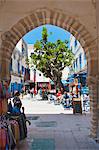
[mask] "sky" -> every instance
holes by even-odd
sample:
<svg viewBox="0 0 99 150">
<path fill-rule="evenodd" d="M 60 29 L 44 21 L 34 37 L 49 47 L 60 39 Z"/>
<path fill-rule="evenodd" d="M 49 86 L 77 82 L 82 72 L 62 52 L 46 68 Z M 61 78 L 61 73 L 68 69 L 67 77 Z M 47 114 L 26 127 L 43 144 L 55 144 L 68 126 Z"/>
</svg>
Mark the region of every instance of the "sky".
<svg viewBox="0 0 99 150">
<path fill-rule="evenodd" d="M 69 41 L 70 37 L 71 34 L 67 31 L 59 27 L 53 25 L 44 25 L 39 27 L 38 27 L 34 29 L 29 32 L 23 37 L 24 41 L 28 44 L 34 44 L 37 40 L 41 40 L 42 36 L 42 28 L 45 26 L 46 26 L 48 33 L 49 37 L 48 35 L 48 41 L 53 42 L 57 41 L 59 39 L 63 41 L 67 40 Z M 68 75 L 69 70 L 67 66 L 63 71 L 62 80 L 66 80 L 66 79 Z M 68 47 L 69 45 L 69 44 L 68 42 Z M 50 34 L 51 33 L 53 34 Z"/>
<path fill-rule="evenodd" d="M 42 36 L 41 34 L 42 32 L 42 28 L 45 26 L 46 26 L 46 27 L 48 31 L 49 36 L 48 41 L 53 42 L 54 42 L 59 39 L 63 40 L 61 41 L 68 40 L 69 42 L 70 37 L 70 33 L 67 31 L 59 27 L 52 25 L 45 25 L 43 26 L 41 26 L 34 29 L 29 32 L 23 37 L 24 41 L 28 44 L 33 44 L 37 41 L 35 40 L 40 40 Z M 50 36 L 50 31 L 52 33 Z"/>
</svg>

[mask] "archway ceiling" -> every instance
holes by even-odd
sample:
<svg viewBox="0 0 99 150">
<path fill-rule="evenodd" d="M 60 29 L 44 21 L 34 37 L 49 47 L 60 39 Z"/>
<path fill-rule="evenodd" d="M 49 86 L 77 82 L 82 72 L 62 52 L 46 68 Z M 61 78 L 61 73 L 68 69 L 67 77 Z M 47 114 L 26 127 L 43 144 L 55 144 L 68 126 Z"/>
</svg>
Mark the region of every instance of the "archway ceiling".
<svg viewBox="0 0 99 150">
<path fill-rule="evenodd" d="M 93 3 L 92 0 L 26 0 L 28 1 L 24 0 L 2 0 L 2 2 L 0 4 L 0 32 L 1 34 L 6 31 L 7 31 L 15 24 L 21 19 L 33 13 L 33 11 L 37 9 L 46 7 L 47 8 L 56 10 L 60 12 L 60 11 L 64 13 L 69 16 L 73 17 L 75 19 L 79 20 L 80 23 L 83 24 L 93 37 L 95 40 L 96 36 L 96 17 L 95 15 L 96 11 Z"/>
</svg>

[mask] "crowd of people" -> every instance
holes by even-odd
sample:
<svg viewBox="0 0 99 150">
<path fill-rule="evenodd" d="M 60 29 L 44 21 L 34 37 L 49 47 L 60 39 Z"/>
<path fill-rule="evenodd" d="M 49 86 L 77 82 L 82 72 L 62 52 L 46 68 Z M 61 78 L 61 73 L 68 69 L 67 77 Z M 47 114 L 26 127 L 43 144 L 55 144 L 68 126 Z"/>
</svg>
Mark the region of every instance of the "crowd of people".
<svg viewBox="0 0 99 150">
<path fill-rule="evenodd" d="M 63 92 L 60 90 L 58 90 L 56 94 L 50 94 L 50 100 L 52 101 L 53 100 L 55 104 L 63 104 L 63 106 L 67 108 L 72 107 L 72 97 L 70 93 L 65 91 Z"/>
<path fill-rule="evenodd" d="M 26 92 L 24 93 L 29 94 L 30 98 L 33 98 L 34 97 L 39 100 L 49 100 L 51 103 L 53 100 L 54 104 L 62 104 L 64 108 L 69 108 L 73 107 L 73 100 L 74 98 L 78 98 L 78 97 L 75 93 L 71 92 L 63 91 L 65 90 L 61 89 L 56 90 L 56 93 L 51 93 L 46 86 L 45 88 L 43 87 L 42 89 L 41 86 L 38 90 L 37 92 L 34 88 L 33 88 L 26 91 Z M 18 94 L 20 93 L 17 93 L 17 96 L 14 96 L 13 103 L 14 103 L 12 111 L 15 112 L 13 111 L 18 112 L 16 111 L 20 112 L 21 105 L 22 105 L 20 100 L 19 99 Z M 90 105 L 89 107 L 90 103 L 89 105 L 89 95 L 87 94 L 85 94 L 81 97 L 80 97 L 82 101 L 82 109 L 85 111 L 89 109 Z M 22 92 L 22 97 L 23 99 L 24 92 Z M 17 102 L 16 104 L 16 100 L 17 98 Z M 87 108 L 88 106 L 88 109 Z"/>
</svg>

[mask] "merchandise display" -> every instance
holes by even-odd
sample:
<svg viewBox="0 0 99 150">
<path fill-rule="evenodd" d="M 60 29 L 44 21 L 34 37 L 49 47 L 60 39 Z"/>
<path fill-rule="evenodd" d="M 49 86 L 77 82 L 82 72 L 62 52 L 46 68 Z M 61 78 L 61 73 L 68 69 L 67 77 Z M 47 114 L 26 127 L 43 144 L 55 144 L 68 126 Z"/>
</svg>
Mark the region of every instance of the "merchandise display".
<svg viewBox="0 0 99 150">
<path fill-rule="evenodd" d="M 23 111 L 22 113 L 20 110 L 22 106 L 21 100 L 16 96 L 15 95 L 14 105 L 15 106 L 11 107 L 11 101 L 9 106 L 8 101 L 9 96 L 7 88 L 8 86 L 7 87 L 7 82 L 1 82 L 0 85 L 0 148 L 1 150 L 5 150 L 8 149 L 6 150 L 14 149 L 14 148 L 19 141 L 25 139 L 27 136 L 27 130 L 26 121 L 26 117 Z M 10 109 L 9 107 L 10 105 Z"/>
</svg>

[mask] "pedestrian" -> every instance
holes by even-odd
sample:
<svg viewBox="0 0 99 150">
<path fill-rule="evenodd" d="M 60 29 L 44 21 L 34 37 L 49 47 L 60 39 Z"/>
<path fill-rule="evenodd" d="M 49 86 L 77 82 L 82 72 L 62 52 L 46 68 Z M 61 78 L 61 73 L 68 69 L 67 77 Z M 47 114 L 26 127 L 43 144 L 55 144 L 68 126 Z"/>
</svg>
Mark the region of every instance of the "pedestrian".
<svg viewBox="0 0 99 150">
<path fill-rule="evenodd" d="M 68 99 L 66 98 L 70 98 L 69 97 L 66 91 L 65 91 L 63 95 L 63 98 Z"/>
<path fill-rule="evenodd" d="M 45 90 L 43 86 L 42 91 L 42 97 L 43 99 L 44 95 Z"/>
<path fill-rule="evenodd" d="M 14 105 L 13 109 L 13 113 L 21 113 L 22 102 L 21 101 L 19 95 L 20 97 L 20 94 L 18 90 L 15 94 L 13 101 Z"/>
<path fill-rule="evenodd" d="M 31 96 L 33 98 L 34 89 L 33 88 L 30 90 Z"/>
<path fill-rule="evenodd" d="M 37 93 L 36 89 L 35 88 L 34 91 L 34 97 Z"/>
<path fill-rule="evenodd" d="M 22 100 L 23 98 L 24 92 L 24 88 L 23 87 L 21 92 L 22 94 Z"/>
<path fill-rule="evenodd" d="M 62 94 L 60 90 L 59 90 L 57 94 L 56 93 L 58 103 L 60 103 L 62 99 Z"/>
<path fill-rule="evenodd" d="M 42 96 L 42 88 L 40 88 L 39 91 L 40 96 Z"/>
<path fill-rule="evenodd" d="M 69 98 L 69 96 L 66 91 L 64 91 L 63 98 L 63 104 L 67 107 L 69 107 L 70 103 Z"/>
<path fill-rule="evenodd" d="M 11 99 L 10 100 L 8 104 L 8 112 L 12 113 L 13 111 L 13 109 Z"/>
</svg>

